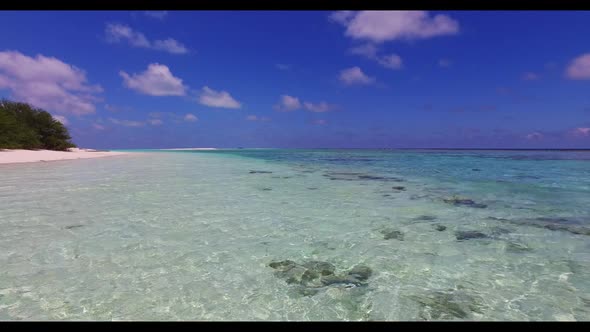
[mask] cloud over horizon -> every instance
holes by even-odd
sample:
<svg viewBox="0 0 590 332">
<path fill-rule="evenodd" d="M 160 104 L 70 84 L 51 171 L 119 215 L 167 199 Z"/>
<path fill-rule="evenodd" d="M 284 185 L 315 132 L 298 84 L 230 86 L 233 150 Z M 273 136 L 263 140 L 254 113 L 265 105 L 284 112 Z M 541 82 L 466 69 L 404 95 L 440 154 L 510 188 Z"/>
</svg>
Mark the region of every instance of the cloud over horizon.
<svg viewBox="0 0 590 332">
<path fill-rule="evenodd" d="M 533 132 L 531 133 L 526 135 L 525 138 L 528 140 L 536 140 L 536 141 L 540 140 L 544 137 L 543 134 L 542 134 L 538 132 Z"/>
<path fill-rule="evenodd" d="M 127 25 L 115 23 L 108 23 L 105 28 L 105 34 L 107 42 L 112 43 L 118 43 L 124 41 L 134 47 L 151 49 L 163 51 L 173 54 L 184 54 L 188 53 L 188 49 L 181 43 L 175 39 L 169 38 L 162 40 L 158 40 L 150 41 L 143 33 L 134 30 Z"/>
<path fill-rule="evenodd" d="M 124 85 L 128 88 L 143 94 L 154 96 L 185 96 L 187 87 L 183 85 L 182 79 L 174 77 L 167 66 L 156 63 L 148 64 L 148 68 L 143 73 L 129 75 L 124 71 L 118 72 L 124 81 Z"/>
<path fill-rule="evenodd" d="M 201 91 L 199 98 L 199 103 L 207 106 L 221 108 L 237 109 L 241 108 L 241 104 L 236 100 L 226 91 L 216 91 L 206 86 L 204 86 Z"/>
<path fill-rule="evenodd" d="M 301 103 L 299 99 L 300 98 L 290 96 L 288 95 L 281 95 L 279 103 L 275 104 L 273 107 L 274 110 L 280 112 L 287 112 L 294 111 L 301 108 Z"/>
<path fill-rule="evenodd" d="M 321 113 L 326 112 L 332 111 L 337 107 L 334 105 L 332 105 L 322 101 L 322 102 L 314 104 L 315 103 L 308 102 L 304 102 L 304 105 L 303 103 L 305 109 L 311 112 Z"/>
<path fill-rule="evenodd" d="M 400 56 L 396 54 L 391 54 L 384 56 L 380 57 L 377 59 L 378 63 L 387 68 L 392 69 L 401 69 L 402 67 L 402 60 Z"/>
<path fill-rule="evenodd" d="M 54 57 L 49 57 L 39 54 L 34 57 L 30 57 L 17 51 L 2 51 L 0 55 L 0 89 L 7 89 L 11 91 L 13 98 L 47 110 L 63 114 L 83 115 L 95 113 L 95 103 L 101 100 L 94 95 L 104 91 L 100 85 L 88 85 L 85 71 L 64 62 Z"/>
<path fill-rule="evenodd" d="M 256 121 L 267 122 L 271 120 L 270 118 L 266 117 L 259 117 L 256 115 L 248 115 L 246 118 L 246 120 L 251 121 Z"/>
<path fill-rule="evenodd" d="M 149 17 L 157 19 L 162 20 L 166 18 L 168 14 L 168 11 L 144 11 L 144 15 L 148 16 Z"/>
<path fill-rule="evenodd" d="M 402 69 L 402 58 L 398 55 L 394 53 L 387 55 L 378 56 L 378 48 L 375 44 L 371 43 L 365 43 L 367 44 L 358 45 L 349 49 L 349 53 L 362 56 L 366 58 L 374 61 L 386 68 L 393 69 Z"/>
<path fill-rule="evenodd" d="M 158 125 L 162 125 L 163 123 L 163 121 L 159 119 L 148 119 L 147 122 L 148 123 L 155 126 Z"/>
<path fill-rule="evenodd" d="M 118 125 L 128 127 L 140 127 L 145 126 L 146 123 L 145 122 L 126 120 L 121 120 L 113 118 L 109 118 L 108 120 L 112 123 Z"/>
<path fill-rule="evenodd" d="M 198 121 L 198 119 L 194 114 L 188 113 L 183 117 L 184 121 L 189 122 L 194 122 Z"/>
<path fill-rule="evenodd" d="M 142 127 L 147 125 L 148 124 L 154 126 L 159 126 L 163 124 L 163 120 L 162 120 L 158 118 L 149 118 L 145 121 L 125 120 L 109 117 L 108 120 L 112 123 L 116 125 L 127 127 Z M 98 128 L 94 126 L 96 129 L 103 130 L 105 126 L 99 125 L 102 129 Z"/>
<path fill-rule="evenodd" d="M 566 70 L 566 77 L 573 80 L 583 80 L 590 79 L 590 53 L 586 53 L 579 56 L 572 60 L 569 64 Z"/>
<path fill-rule="evenodd" d="M 338 11 L 330 14 L 329 19 L 346 27 L 345 35 L 354 39 L 362 39 L 369 40 L 376 43 L 381 43 L 387 41 L 425 39 L 440 36 L 457 34 L 459 31 L 459 23 L 447 15 L 439 14 L 432 16 L 426 11 Z"/>
<path fill-rule="evenodd" d="M 372 84 L 376 81 L 374 77 L 370 77 L 363 72 L 358 66 L 348 68 L 340 71 L 339 80 L 347 85 L 356 85 L 354 84 L 363 85 L 368 85 Z"/>
<path fill-rule="evenodd" d="M 576 129 L 572 130 L 572 134 L 577 137 L 589 137 L 590 135 L 590 127 L 580 127 L 578 128 L 574 128 Z"/>
</svg>

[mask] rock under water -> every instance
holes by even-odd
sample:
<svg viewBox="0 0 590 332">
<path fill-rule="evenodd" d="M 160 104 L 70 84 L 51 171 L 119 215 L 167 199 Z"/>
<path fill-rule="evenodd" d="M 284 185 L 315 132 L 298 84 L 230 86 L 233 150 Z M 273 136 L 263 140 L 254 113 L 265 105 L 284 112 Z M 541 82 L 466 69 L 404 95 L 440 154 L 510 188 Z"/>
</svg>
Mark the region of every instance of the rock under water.
<svg viewBox="0 0 590 332">
<path fill-rule="evenodd" d="M 471 199 L 458 196 L 457 197 L 456 195 L 451 197 L 445 198 L 442 200 L 446 203 L 451 204 L 455 206 L 466 206 L 476 208 L 485 208 L 488 206 L 485 204 L 477 203 Z"/>
<path fill-rule="evenodd" d="M 431 221 L 437 219 L 437 217 L 436 216 L 426 215 L 421 215 L 423 216 L 419 216 L 415 218 L 414 219 L 414 220 L 427 221 Z"/>
<path fill-rule="evenodd" d="M 575 218 L 553 217 L 544 217 L 520 219 L 510 219 L 494 217 L 488 217 L 487 219 L 510 223 L 516 225 L 528 226 L 545 229 L 553 231 L 563 231 L 578 235 L 583 235 L 590 236 L 590 227 L 586 225 L 587 223 L 585 218 Z"/>
<path fill-rule="evenodd" d="M 520 243 L 512 242 L 508 242 L 506 249 L 507 252 L 518 253 L 527 252 L 532 250 L 530 247 L 524 244 Z"/>
<path fill-rule="evenodd" d="M 366 282 L 373 273 L 370 267 L 361 264 L 353 267 L 348 271 L 338 274 L 334 265 L 328 262 L 318 261 L 308 261 L 300 264 L 290 260 L 275 261 L 268 264 L 268 266 L 276 270 L 274 275 L 284 280 L 288 284 L 296 285 L 299 294 L 306 296 L 312 296 L 323 290 L 326 290 L 331 287 L 335 287 L 349 289 L 366 286 Z"/>
<path fill-rule="evenodd" d="M 323 176 L 331 180 L 354 181 L 376 180 L 379 181 L 390 181 L 401 182 L 405 180 L 394 177 L 380 176 L 363 173 L 357 172 L 326 172 Z"/>
<path fill-rule="evenodd" d="M 459 289 L 451 289 L 443 291 L 435 291 L 420 297 L 415 296 L 411 297 L 420 305 L 420 311 L 419 315 L 421 319 L 428 320 L 439 320 L 466 319 L 470 317 L 472 313 L 482 313 L 483 306 L 481 300 Z"/>
<path fill-rule="evenodd" d="M 478 231 L 456 231 L 455 234 L 457 240 L 460 241 L 466 240 L 475 239 L 489 238 L 488 235 Z"/>
<path fill-rule="evenodd" d="M 249 174 L 269 174 L 273 173 L 272 171 L 268 171 L 256 170 L 251 170 L 250 169 Z"/>
<path fill-rule="evenodd" d="M 70 229 L 82 227 L 85 225 L 77 224 L 79 225 L 71 225 L 63 227 L 66 229 Z"/>
<path fill-rule="evenodd" d="M 401 231 L 394 229 L 390 228 L 386 228 L 380 231 L 380 233 L 384 235 L 384 239 L 387 240 L 392 239 L 396 239 L 402 241 L 404 240 L 404 235 Z"/>
<path fill-rule="evenodd" d="M 369 267 L 365 265 L 355 265 L 348 273 L 348 275 L 360 281 L 364 281 L 368 279 L 372 274 L 372 269 Z"/>
<path fill-rule="evenodd" d="M 444 231 L 448 228 L 446 226 L 442 225 L 435 225 L 435 229 L 438 231 Z"/>
</svg>

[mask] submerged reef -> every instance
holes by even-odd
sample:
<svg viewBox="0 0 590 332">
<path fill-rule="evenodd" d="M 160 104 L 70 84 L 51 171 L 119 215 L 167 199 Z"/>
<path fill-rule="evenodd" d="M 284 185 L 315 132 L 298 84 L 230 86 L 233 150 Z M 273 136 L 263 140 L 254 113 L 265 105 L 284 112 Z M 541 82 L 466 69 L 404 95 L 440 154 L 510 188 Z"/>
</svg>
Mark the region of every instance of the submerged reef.
<svg viewBox="0 0 590 332">
<path fill-rule="evenodd" d="M 435 230 L 440 231 L 444 231 L 448 228 L 447 227 L 443 225 L 438 224 L 436 225 L 435 226 Z"/>
<path fill-rule="evenodd" d="M 256 170 L 251 170 L 250 169 L 249 174 L 269 174 L 273 173 L 272 171 L 268 171 Z"/>
<path fill-rule="evenodd" d="M 477 203 L 471 199 L 455 195 L 454 196 L 445 198 L 442 200 L 446 203 L 451 204 L 455 206 L 466 206 L 476 208 L 485 208 L 488 206 L 487 205 L 479 203 Z"/>
<path fill-rule="evenodd" d="M 489 236 L 481 232 L 477 231 L 455 231 L 455 236 L 458 241 L 462 241 L 466 240 L 475 239 L 489 238 Z"/>
<path fill-rule="evenodd" d="M 584 225 L 584 218 L 576 219 L 578 218 L 550 217 L 527 218 L 523 219 L 511 219 L 492 217 L 488 217 L 487 219 L 500 221 L 510 223 L 516 225 L 522 225 L 545 229 L 553 231 L 563 231 L 578 235 L 585 235 L 590 236 L 590 227 Z"/>
<path fill-rule="evenodd" d="M 373 175 L 364 173 L 356 172 L 327 172 L 322 175 L 330 180 L 353 181 L 373 180 L 382 181 L 388 181 L 401 182 L 405 180 L 395 177 L 390 177 Z"/>
<path fill-rule="evenodd" d="M 420 305 L 419 317 L 424 320 L 439 320 L 468 319 L 474 313 L 482 313 L 483 305 L 483 300 L 468 293 L 460 285 L 457 289 L 452 289 L 433 291 L 421 296 L 410 297 Z"/>
<path fill-rule="evenodd" d="M 331 287 L 348 288 L 362 287 L 367 285 L 367 281 L 373 273 L 371 268 L 365 265 L 360 264 L 353 267 L 349 270 L 338 274 L 335 266 L 329 262 L 319 261 L 308 261 L 300 264 L 290 260 L 284 260 L 282 261 L 273 261 L 267 265 L 274 269 L 276 277 L 283 279 L 289 284 L 294 284 L 301 295 L 310 296 L 317 294 L 319 291 L 326 290 Z"/>
<path fill-rule="evenodd" d="M 379 232 L 384 235 L 384 238 L 385 240 L 394 239 L 402 241 L 404 240 L 404 235 L 401 231 L 391 228 L 388 227 L 388 228 L 383 229 Z"/>
<path fill-rule="evenodd" d="M 426 215 L 423 215 L 413 218 L 413 220 L 422 221 L 432 221 L 437 219 L 437 217 L 436 216 Z"/>
</svg>

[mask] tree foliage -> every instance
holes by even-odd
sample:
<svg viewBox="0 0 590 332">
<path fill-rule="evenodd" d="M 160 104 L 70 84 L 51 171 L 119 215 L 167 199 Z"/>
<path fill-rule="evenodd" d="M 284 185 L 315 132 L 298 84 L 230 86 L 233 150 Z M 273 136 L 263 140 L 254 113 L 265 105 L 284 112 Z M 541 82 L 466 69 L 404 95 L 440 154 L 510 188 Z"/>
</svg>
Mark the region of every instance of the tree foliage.
<svg viewBox="0 0 590 332">
<path fill-rule="evenodd" d="M 67 128 L 60 122 L 53 118 L 51 114 L 41 109 L 35 108 L 25 103 L 15 102 L 4 100 L 0 100 L 0 149 L 37 149 L 58 150 L 63 151 L 75 146 L 71 141 L 71 137 L 68 132 Z"/>
</svg>

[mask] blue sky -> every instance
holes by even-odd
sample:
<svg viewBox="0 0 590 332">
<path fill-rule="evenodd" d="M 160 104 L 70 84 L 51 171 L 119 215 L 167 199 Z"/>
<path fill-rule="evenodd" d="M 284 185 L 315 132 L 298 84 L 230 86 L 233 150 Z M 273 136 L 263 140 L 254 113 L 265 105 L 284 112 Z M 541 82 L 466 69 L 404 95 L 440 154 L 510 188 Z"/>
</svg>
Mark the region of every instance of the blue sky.
<svg viewBox="0 0 590 332">
<path fill-rule="evenodd" d="M 83 147 L 107 148 L 226 147 L 437 147 L 590 148 L 590 13 L 561 11 L 433 11 L 394 12 L 260 11 L 175 11 L 161 12 L 124 11 L 2 12 L 0 19 L 0 97 L 28 102 L 47 110 L 68 125 L 76 144 Z"/>
</svg>

